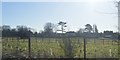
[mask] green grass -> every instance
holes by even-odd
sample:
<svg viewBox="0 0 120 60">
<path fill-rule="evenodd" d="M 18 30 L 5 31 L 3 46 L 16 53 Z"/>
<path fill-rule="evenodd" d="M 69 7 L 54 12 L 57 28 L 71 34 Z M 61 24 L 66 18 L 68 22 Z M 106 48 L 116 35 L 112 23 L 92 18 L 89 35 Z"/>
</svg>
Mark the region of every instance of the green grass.
<svg viewBox="0 0 120 60">
<path fill-rule="evenodd" d="M 64 47 L 62 40 L 62 38 L 42 38 L 44 39 L 40 38 L 31 38 L 31 51 L 32 57 L 36 57 L 40 58 L 40 55 L 44 54 L 45 55 L 49 58 L 52 58 L 65 57 L 65 53 L 63 48 L 61 47 L 59 42 L 61 42 L 61 45 Z M 105 38 L 104 43 L 103 45 L 103 40 L 101 39 L 95 39 L 96 43 L 94 45 L 94 39 L 90 38 L 91 39 L 87 39 L 87 46 L 86 44 L 87 49 L 86 47 L 87 58 L 118 58 L 118 47 L 117 42 L 114 41 L 113 43 L 111 39 L 106 39 Z M 21 56 L 27 57 L 28 55 L 28 40 L 26 39 L 19 39 L 18 42 L 17 44 L 17 40 L 17 38 L 3 38 L 2 43 L 2 47 L 3 57 L 5 54 L 12 55 L 14 52 L 15 54 L 17 49 L 16 48 L 17 45 L 18 44 L 18 54 L 23 55 Z M 84 47 L 83 38 L 81 38 L 75 37 L 77 38 L 73 38 L 69 39 L 72 41 L 73 50 L 72 53 L 73 57 L 78 58 L 83 58 L 84 56 Z M 49 49 L 52 49 L 52 56 L 51 54 L 51 50 Z M 110 48 L 111 50 L 111 57 L 110 54 Z M 95 50 L 95 46 L 96 48 L 96 53 Z"/>
</svg>

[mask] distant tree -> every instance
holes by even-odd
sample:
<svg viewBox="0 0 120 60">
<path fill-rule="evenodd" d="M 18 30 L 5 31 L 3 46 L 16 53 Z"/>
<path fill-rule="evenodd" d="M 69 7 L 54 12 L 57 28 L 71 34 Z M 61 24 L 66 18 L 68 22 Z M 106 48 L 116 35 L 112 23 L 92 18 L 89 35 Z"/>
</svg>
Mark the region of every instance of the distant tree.
<svg viewBox="0 0 120 60">
<path fill-rule="evenodd" d="M 58 24 L 58 26 L 61 26 L 61 30 L 57 30 L 59 31 L 63 32 L 61 33 L 65 32 L 65 29 L 63 28 L 67 27 L 66 24 L 68 23 L 60 21 Z"/>
<path fill-rule="evenodd" d="M 85 27 L 86 32 L 87 32 L 91 33 L 92 31 L 93 30 L 91 25 L 89 24 L 87 24 L 85 25 L 86 29 Z"/>
<path fill-rule="evenodd" d="M 3 25 L 2 28 L 2 36 L 5 37 L 10 37 L 11 35 L 10 30 L 12 28 L 8 25 Z"/>
<path fill-rule="evenodd" d="M 118 33 L 118 40 L 120 40 L 120 33 Z"/>
<path fill-rule="evenodd" d="M 11 35 L 11 37 L 17 37 L 17 33 L 16 29 L 11 29 L 10 33 Z"/>
<path fill-rule="evenodd" d="M 98 33 L 98 30 L 96 25 L 93 25 L 93 31 L 94 33 Z"/>
<path fill-rule="evenodd" d="M 64 49 L 65 55 L 65 56 L 70 58 L 70 57 L 73 57 L 72 51 L 73 51 L 73 46 L 72 46 L 72 42 L 69 36 L 67 36 L 68 38 L 64 38 L 65 36 L 63 32 L 66 32 L 64 31 L 65 29 L 63 28 L 68 27 L 66 26 L 67 23 L 65 22 L 60 21 L 58 24 L 59 25 L 61 26 L 61 30 L 57 30 L 62 32 L 62 38 L 64 39 L 62 41 L 63 41 L 63 45 L 61 44 L 61 42 L 59 42 L 60 43 L 60 45 Z M 64 46 L 63 46 L 64 45 Z"/>
<path fill-rule="evenodd" d="M 86 30 L 81 28 L 76 32 L 79 33 L 84 33 L 84 30 Z"/>
<path fill-rule="evenodd" d="M 31 30 L 25 26 L 17 26 L 17 36 L 21 38 L 21 39 L 26 38 L 28 38 L 30 34 L 33 34 Z"/>
<path fill-rule="evenodd" d="M 0 37 L 2 37 L 2 26 L 0 26 Z"/>
<path fill-rule="evenodd" d="M 107 35 L 113 35 L 113 31 L 104 31 L 104 34 Z"/>
<path fill-rule="evenodd" d="M 51 36 L 52 32 L 53 34 L 54 24 L 49 22 L 45 24 L 44 29 L 44 35 L 47 36 Z"/>
<path fill-rule="evenodd" d="M 34 34 L 35 37 L 39 35 L 38 34 L 36 31 Z"/>
<path fill-rule="evenodd" d="M 4 30 L 10 30 L 12 28 L 8 25 L 3 25 L 2 28 Z"/>
</svg>

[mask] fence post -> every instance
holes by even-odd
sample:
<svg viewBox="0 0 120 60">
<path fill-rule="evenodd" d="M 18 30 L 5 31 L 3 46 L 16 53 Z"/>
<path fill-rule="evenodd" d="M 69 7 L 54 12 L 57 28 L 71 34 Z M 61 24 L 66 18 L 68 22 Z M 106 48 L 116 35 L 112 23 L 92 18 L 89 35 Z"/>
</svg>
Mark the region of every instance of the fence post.
<svg viewBox="0 0 120 60">
<path fill-rule="evenodd" d="M 84 37 L 84 60 L 86 59 L 86 39 Z"/>
<path fill-rule="evenodd" d="M 103 46 L 104 44 L 104 38 L 103 40 Z"/>
<path fill-rule="evenodd" d="M 18 42 L 19 38 L 20 37 L 17 37 L 16 46 L 16 55 L 18 59 L 18 44 L 19 40 Z"/>
<path fill-rule="evenodd" d="M 96 41 L 94 36 L 94 58 L 96 58 Z"/>
<path fill-rule="evenodd" d="M 28 43 L 28 58 L 31 58 L 31 42 L 30 37 L 30 33 L 29 31 Z"/>
</svg>

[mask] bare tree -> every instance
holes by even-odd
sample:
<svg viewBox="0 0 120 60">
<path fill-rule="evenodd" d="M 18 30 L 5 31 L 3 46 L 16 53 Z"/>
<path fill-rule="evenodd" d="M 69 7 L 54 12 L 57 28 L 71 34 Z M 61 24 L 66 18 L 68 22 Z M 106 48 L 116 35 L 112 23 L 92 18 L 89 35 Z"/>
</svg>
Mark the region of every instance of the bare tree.
<svg viewBox="0 0 120 60">
<path fill-rule="evenodd" d="M 50 22 L 49 22 L 45 24 L 44 29 L 44 33 L 46 36 L 50 36 L 53 32 L 54 28 L 54 24 Z"/>
</svg>

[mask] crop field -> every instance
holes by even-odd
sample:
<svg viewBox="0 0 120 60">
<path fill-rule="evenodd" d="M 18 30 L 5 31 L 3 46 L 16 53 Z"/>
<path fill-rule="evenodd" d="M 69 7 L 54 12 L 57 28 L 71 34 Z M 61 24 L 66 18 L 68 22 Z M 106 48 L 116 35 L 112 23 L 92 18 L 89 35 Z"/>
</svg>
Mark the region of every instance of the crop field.
<svg viewBox="0 0 120 60">
<path fill-rule="evenodd" d="M 68 40 L 64 38 L 44 38 L 36 37 L 32 37 L 30 38 L 31 42 L 31 57 L 34 58 L 66 58 L 64 48 L 65 47 L 64 44 L 63 40 Z M 114 40 L 106 38 L 86 38 L 86 58 L 118 58 L 118 41 L 116 40 Z M 17 57 L 22 58 L 28 58 L 28 39 L 24 39 L 12 38 L 8 37 L 10 38 L 3 37 L 5 38 L 2 38 L 2 57 L 5 58 L 13 58 Z M 84 39 L 82 38 L 76 37 L 72 37 L 74 38 L 69 38 L 69 39 L 71 42 L 72 51 L 71 52 L 73 58 L 84 58 Z"/>
</svg>

